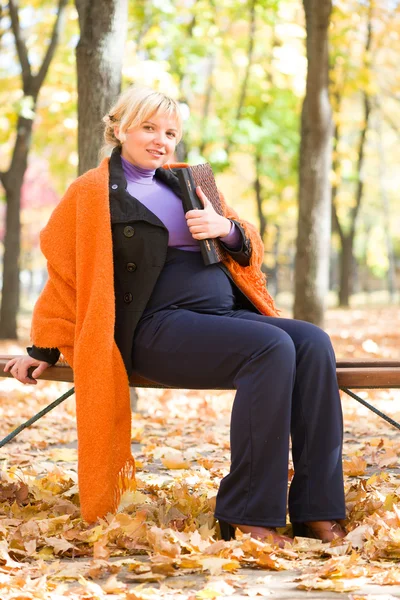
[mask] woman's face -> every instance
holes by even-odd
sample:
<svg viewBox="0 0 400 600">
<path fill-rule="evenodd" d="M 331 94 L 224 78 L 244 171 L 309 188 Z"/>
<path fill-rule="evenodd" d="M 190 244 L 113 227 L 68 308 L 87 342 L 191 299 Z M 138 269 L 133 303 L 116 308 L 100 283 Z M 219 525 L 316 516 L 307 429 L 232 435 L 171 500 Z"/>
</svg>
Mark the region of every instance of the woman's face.
<svg viewBox="0 0 400 600">
<path fill-rule="evenodd" d="M 156 112 L 138 126 L 128 129 L 126 133 L 126 139 L 122 144 L 121 156 L 136 166 L 147 169 L 156 169 L 167 163 L 172 157 L 174 153 L 177 141 L 178 131 L 178 126 L 175 118 L 164 114 Z M 116 134 L 118 138 L 118 129 L 116 129 Z"/>
</svg>

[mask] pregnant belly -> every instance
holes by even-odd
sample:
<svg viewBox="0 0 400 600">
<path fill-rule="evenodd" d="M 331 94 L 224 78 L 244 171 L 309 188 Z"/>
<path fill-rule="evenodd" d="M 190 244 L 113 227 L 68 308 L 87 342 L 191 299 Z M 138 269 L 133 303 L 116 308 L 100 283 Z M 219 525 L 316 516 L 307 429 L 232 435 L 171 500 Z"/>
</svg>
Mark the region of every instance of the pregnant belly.
<svg viewBox="0 0 400 600">
<path fill-rule="evenodd" d="M 205 266 L 201 254 L 170 248 L 167 254 L 167 261 L 158 279 L 145 311 L 146 314 L 169 307 L 173 305 L 196 311 L 217 313 L 221 311 L 233 309 L 235 304 L 235 294 L 230 280 L 222 269 L 217 264 Z"/>
</svg>

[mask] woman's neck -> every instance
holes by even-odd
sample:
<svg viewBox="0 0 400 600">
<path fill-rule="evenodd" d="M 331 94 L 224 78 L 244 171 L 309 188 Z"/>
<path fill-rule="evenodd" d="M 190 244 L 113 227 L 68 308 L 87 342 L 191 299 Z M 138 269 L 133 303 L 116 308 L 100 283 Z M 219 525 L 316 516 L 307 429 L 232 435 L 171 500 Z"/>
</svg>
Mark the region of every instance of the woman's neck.
<svg viewBox="0 0 400 600">
<path fill-rule="evenodd" d="M 128 181 L 143 184 L 151 185 L 153 182 L 155 171 L 154 169 L 146 169 L 139 166 L 133 164 L 126 159 L 121 156 L 121 161 L 125 176 Z"/>
</svg>

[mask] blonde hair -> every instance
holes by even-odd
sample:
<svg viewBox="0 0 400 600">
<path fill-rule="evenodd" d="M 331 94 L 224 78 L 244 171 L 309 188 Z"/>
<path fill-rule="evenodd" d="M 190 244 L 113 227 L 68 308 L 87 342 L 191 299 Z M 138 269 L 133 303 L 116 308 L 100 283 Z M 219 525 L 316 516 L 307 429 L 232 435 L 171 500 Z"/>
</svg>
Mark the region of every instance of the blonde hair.
<svg viewBox="0 0 400 600">
<path fill-rule="evenodd" d="M 102 149 L 101 153 L 103 156 L 109 153 L 109 150 L 122 145 L 126 138 L 126 131 L 132 127 L 136 127 L 145 121 L 158 111 L 168 116 L 176 119 L 178 131 L 177 138 L 177 144 L 182 136 L 182 116 L 180 111 L 178 102 L 163 93 L 145 87 L 131 86 L 124 92 L 119 97 L 116 102 L 109 111 L 103 118 L 105 125 L 104 136 L 105 144 Z M 115 127 L 119 127 L 119 139 L 115 134 Z"/>
</svg>

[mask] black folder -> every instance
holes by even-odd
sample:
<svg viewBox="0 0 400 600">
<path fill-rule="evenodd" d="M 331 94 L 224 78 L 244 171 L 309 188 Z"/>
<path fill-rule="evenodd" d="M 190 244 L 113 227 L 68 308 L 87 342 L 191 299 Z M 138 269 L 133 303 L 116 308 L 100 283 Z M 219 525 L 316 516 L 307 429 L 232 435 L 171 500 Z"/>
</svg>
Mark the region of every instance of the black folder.
<svg viewBox="0 0 400 600">
<path fill-rule="evenodd" d="M 183 198 L 183 205 L 185 213 L 192 209 L 204 209 L 202 202 L 196 192 L 196 187 L 201 186 L 202 190 L 209 200 L 218 214 L 223 215 L 223 210 L 218 191 L 211 166 L 207 163 L 196 165 L 197 166 L 181 167 L 173 170 L 177 174 L 181 189 Z M 200 247 L 203 259 L 206 265 L 214 264 L 220 262 L 226 258 L 227 254 L 217 237 L 212 239 L 199 240 Z"/>
</svg>

